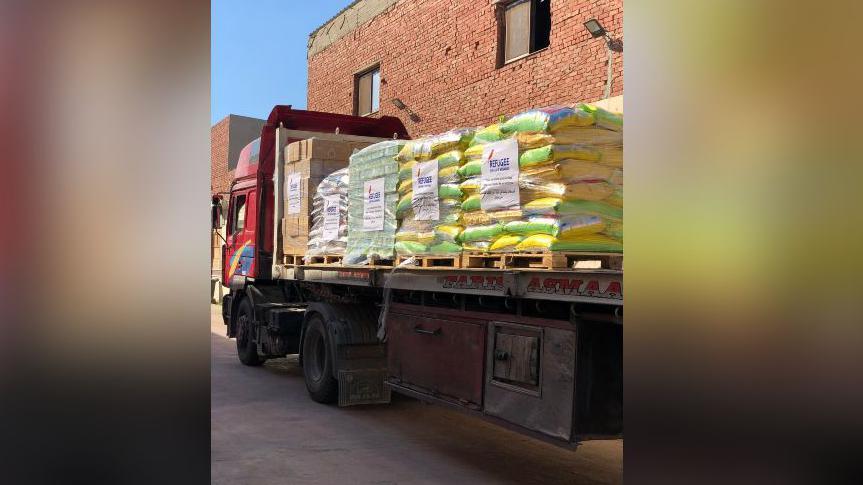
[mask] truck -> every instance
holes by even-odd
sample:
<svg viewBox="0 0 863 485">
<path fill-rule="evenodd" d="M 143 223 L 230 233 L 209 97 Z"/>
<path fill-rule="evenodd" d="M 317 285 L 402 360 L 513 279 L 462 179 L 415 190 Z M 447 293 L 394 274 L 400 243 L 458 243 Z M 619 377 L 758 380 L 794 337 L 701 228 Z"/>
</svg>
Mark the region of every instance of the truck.
<svg viewBox="0 0 863 485">
<path fill-rule="evenodd" d="M 226 204 L 226 236 L 222 251 L 222 283 L 229 288 L 221 303 L 227 337 L 234 338 L 240 363 L 258 367 L 266 360 L 296 354 L 312 401 L 343 406 L 389 403 L 393 392 L 459 410 L 542 440 L 564 446 L 575 446 L 582 440 L 622 437 L 622 337 L 623 305 L 622 265 L 566 269 L 522 268 L 446 268 L 403 266 L 308 264 L 283 258 L 280 224 L 284 210 L 284 147 L 291 142 L 313 137 L 370 141 L 410 137 L 399 118 L 384 116 L 373 118 L 292 109 L 288 106 L 275 106 L 262 129 L 260 138 L 242 149 L 227 199 L 213 204 L 213 225 L 218 225 Z"/>
</svg>

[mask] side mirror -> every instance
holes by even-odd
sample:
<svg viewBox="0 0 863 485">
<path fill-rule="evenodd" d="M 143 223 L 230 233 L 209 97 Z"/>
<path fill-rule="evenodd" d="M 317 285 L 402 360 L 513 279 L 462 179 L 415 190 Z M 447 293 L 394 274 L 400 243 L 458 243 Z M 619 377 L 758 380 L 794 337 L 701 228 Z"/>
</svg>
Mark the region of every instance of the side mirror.
<svg viewBox="0 0 863 485">
<path fill-rule="evenodd" d="M 221 203 L 221 199 L 217 197 L 213 197 L 211 205 L 211 227 L 214 231 L 220 229 L 221 225 L 222 211 Z"/>
</svg>

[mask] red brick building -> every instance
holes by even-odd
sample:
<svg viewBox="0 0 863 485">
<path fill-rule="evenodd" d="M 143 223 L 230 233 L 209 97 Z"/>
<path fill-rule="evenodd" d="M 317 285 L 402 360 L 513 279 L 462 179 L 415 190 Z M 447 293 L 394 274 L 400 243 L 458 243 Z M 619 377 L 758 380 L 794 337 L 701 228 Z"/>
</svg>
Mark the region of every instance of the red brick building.
<svg viewBox="0 0 863 485">
<path fill-rule="evenodd" d="M 475 126 L 493 122 L 500 114 L 513 114 L 525 109 L 558 103 L 602 100 L 606 88 L 609 54 L 612 59 L 611 96 L 623 95 L 622 48 L 623 0 L 356 0 L 310 35 L 308 51 L 308 109 L 347 114 L 400 116 L 412 136 L 443 131 L 456 126 Z M 617 44 L 613 52 L 604 37 L 593 38 L 583 24 L 596 18 Z"/>
<path fill-rule="evenodd" d="M 227 192 L 233 177 L 233 171 L 236 166 L 239 154 L 243 147 L 259 136 L 265 120 L 230 114 L 211 127 L 211 195 L 221 192 Z"/>
</svg>

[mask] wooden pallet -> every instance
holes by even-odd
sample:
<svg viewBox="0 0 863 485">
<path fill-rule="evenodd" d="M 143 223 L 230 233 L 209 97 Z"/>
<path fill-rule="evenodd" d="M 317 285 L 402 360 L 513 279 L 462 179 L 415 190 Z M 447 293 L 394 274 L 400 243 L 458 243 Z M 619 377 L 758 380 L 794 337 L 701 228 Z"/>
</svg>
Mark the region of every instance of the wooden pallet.
<svg viewBox="0 0 863 485">
<path fill-rule="evenodd" d="M 622 270 L 623 255 L 618 253 L 559 252 L 531 253 L 493 253 L 465 251 L 462 256 L 462 268 L 485 268 L 508 269 L 522 268 L 541 269 L 605 269 Z"/>
<path fill-rule="evenodd" d="M 366 266 L 381 267 L 393 267 L 395 264 L 395 258 L 382 259 L 376 256 L 371 256 Z"/>
<path fill-rule="evenodd" d="M 283 256 L 285 265 L 300 265 L 305 264 L 303 260 L 305 256 L 304 254 L 299 254 L 294 253 L 290 254 L 284 254 Z"/>
<path fill-rule="evenodd" d="M 343 255 L 319 255 L 317 256 L 307 256 L 304 260 L 304 264 L 309 265 L 342 265 Z"/>
<path fill-rule="evenodd" d="M 450 268 L 462 268 L 462 258 L 461 254 L 450 256 L 428 256 L 424 255 L 412 256 L 415 260 L 414 266 L 420 268 L 441 268 L 445 269 Z M 396 265 L 399 266 L 405 261 L 411 258 L 411 256 L 398 256 L 396 259 Z"/>
<path fill-rule="evenodd" d="M 384 259 L 373 256 L 364 264 L 356 264 L 352 265 L 344 264 L 344 266 L 369 267 L 381 267 L 392 268 L 395 264 L 396 259 L 394 258 Z"/>
</svg>

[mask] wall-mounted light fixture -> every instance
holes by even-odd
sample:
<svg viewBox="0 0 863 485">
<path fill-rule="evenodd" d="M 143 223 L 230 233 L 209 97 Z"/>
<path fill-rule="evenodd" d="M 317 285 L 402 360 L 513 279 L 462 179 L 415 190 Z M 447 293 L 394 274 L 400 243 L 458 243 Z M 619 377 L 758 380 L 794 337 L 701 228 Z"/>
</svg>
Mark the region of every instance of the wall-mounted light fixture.
<svg viewBox="0 0 863 485">
<path fill-rule="evenodd" d="M 397 109 L 402 110 L 407 112 L 410 120 L 416 123 L 420 122 L 421 118 L 409 108 L 405 104 L 403 101 L 398 98 L 392 98 L 391 102 Z"/>
<path fill-rule="evenodd" d="M 616 52 L 622 52 L 622 40 L 613 38 L 597 19 L 590 19 L 583 24 L 593 38 L 603 37 L 606 39 L 607 45 L 610 49 Z"/>
<path fill-rule="evenodd" d="M 583 24 L 593 38 L 605 37 L 608 55 L 607 78 L 604 94 L 604 98 L 610 97 L 613 75 L 613 52 L 622 52 L 623 48 L 622 40 L 613 38 L 606 30 L 598 20 L 594 19 L 590 19 Z"/>
<path fill-rule="evenodd" d="M 584 23 L 585 27 L 594 38 L 606 35 L 607 33 L 603 26 L 595 19 L 591 19 Z"/>
</svg>

